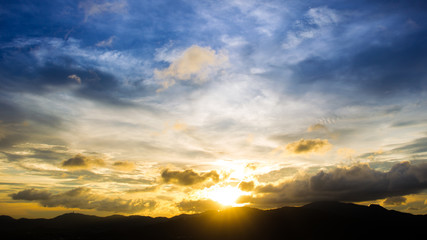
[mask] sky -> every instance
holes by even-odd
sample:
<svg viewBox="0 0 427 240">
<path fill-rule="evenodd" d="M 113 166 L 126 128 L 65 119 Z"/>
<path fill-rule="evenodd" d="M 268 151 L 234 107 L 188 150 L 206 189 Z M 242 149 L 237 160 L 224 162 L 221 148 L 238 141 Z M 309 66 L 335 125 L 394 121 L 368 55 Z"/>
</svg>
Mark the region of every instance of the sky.
<svg viewBox="0 0 427 240">
<path fill-rule="evenodd" d="M 417 214 L 427 214 L 427 12 L 427 3 L 420 0 L 396 1 L 367 0 L 353 1 L 258 1 L 254 0 L 200 1 L 159 0 L 65 1 L 15 1 L 1 1 L 0 15 L 0 213 L 16 217 L 52 217 L 72 211 L 102 216 L 117 214 L 131 215 L 170 216 L 235 206 L 245 206 L 263 209 L 303 205 L 314 201 L 329 200 L 381 205 L 387 208 Z"/>
</svg>

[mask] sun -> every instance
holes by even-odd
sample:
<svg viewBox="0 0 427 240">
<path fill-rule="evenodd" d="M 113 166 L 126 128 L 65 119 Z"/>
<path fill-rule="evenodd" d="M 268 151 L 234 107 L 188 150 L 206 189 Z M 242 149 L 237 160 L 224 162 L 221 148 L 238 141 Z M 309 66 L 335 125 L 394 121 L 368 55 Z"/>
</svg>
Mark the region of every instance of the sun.
<svg viewBox="0 0 427 240">
<path fill-rule="evenodd" d="M 246 194 L 242 191 L 236 187 L 228 186 L 223 187 L 215 186 L 217 187 L 212 187 L 207 194 L 209 199 L 219 203 L 224 206 L 236 206 L 240 205 L 236 203 L 237 199 L 241 196 Z"/>
</svg>

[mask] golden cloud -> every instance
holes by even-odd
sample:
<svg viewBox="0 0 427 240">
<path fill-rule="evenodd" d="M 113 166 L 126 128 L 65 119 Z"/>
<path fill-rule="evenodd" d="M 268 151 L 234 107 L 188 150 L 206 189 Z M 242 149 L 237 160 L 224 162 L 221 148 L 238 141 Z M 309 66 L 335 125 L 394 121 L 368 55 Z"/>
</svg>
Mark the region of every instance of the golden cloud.
<svg viewBox="0 0 427 240">
<path fill-rule="evenodd" d="M 309 126 L 307 130 L 307 132 L 323 131 L 326 131 L 327 133 L 328 130 L 326 126 L 322 124 L 316 124 Z"/>
<path fill-rule="evenodd" d="M 223 208 L 224 207 L 220 204 L 210 199 L 201 199 L 197 200 L 184 200 L 177 204 L 177 208 L 178 207 L 180 211 L 191 212 L 202 212 L 210 210 L 218 210 Z"/>
<path fill-rule="evenodd" d="M 299 140 L 291 143 L 287 145 L 286 146 L 286 150 L 291 153 L 296 154 L 317 153 L 324 153 L 328 151 L 332 148 L 332 146 L 327 139 L 301 139 Z"/>
<path fill-rule="evenodd" d="M 255 187 L 255 185 L 253 181 L 247 181 L 249 182 L 242 181 L 238 186 L 240 190 L 248 192 L 252 191 Z"/>
<path fill-rule="evenodd" d="M 133 171 L 135 168 L 135 163 L 126 161 L 116 161 L 118 162 L 114 162 L 112 166 L 115 169 L 121 171 Z"/>
</svg>

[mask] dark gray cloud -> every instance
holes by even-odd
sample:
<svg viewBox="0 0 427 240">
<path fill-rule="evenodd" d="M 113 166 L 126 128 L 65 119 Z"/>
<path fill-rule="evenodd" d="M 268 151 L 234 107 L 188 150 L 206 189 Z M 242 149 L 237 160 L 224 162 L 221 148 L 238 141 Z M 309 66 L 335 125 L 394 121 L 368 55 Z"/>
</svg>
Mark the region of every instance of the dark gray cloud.
<svg viewBox="0 0 427 240">
<path fill-rule="evenodd" d="M 250 202 L 256 206 L 265 207 L 280 206 L 286 204 L 298 204 L 324 200 L 351 201 L 355 202 L 372 200 L 400 196 L 417 193 L 427 188 L 427 163 L 413 165 L 408 162 L 402 162 L 394 165 L 388 172 L 384 172 L 373 169 L 365 164 L 358 164 L 351 167 L 337 167 L 326 172 L 321 171 L 313 175 L 301 176 L 289 181 L 276 185 L 270 184 L 259 186 L 254 190 L 257 195 L 251 196 L 244 196 L 239 199 L 240 202 Z"/>
<path fill-rule="evenodd" d="M 38 200 L 48 200 L 52 195 L 53 194 L 48 191 L 44 190 L 39 190 L 32 188 L 33 189 L 28 189 L 15 193 L 8 195 L 13 198 L 11 199 L 18 200 L 27 200 L 31 201 Z"/>
<path fill-rule="evenodd" d="M 72 170 L 81 169 L 89 169 L 95 167 L 102 167 L 106 165 L 104 160 L 97 158 L 84 156 L 80 154 L 78 154 L 73 157 L 69 159 L 62 162 L 61 165 L 62 167 L 67 168 Z"/>
<path fill-rule="evenodd" d="M 190 212 L 202 212 L 210 210 L 217 210 L 222 208 L 224 207 L 220 204 L 212 200 L 208 199 L 202 199 L 198 200 L 184 200 L 178 203 L 177 206 L 181 211 Z"/>
<path fill-rule="evenodd" d="M 119 198 L 110 198 L 92 192 L 91 189 L 84 187 L 80 187 L 62 193 L 54 194 L 46 190 L 28 189 L 15 193 L 9 195 L 15 200 L 20 200 L 35 201 L 46 207 L 56 207 L 61 206 L 67 208 L 94 209 L 100 211 L 118 212 L 133 213 L 149 209 L 153 209 L 156 205 L 156 201 L 145 201 L 141 199 L 134 199 L 130 200 Z"/>
<path fill-rule="evenodd" d="M 61 49 L 56 49 L 58 45 L 69 46 L 67 42 L 60 39 L 52 39 L 44 41 L 37 38 L 35 39 L 21 39 L 22 44 L 17 40 L 8 47 L 0 49 L 3 54 L 3 58 L 0 58 L 0 82 L 3 86 L 0 91 L 7 93 L 24 93 L 45 94 L 50 92 L 63 91 L 65 90 L 76 96 L 96 101 L 105 104 L 122 106 L 132 106 L 131 102 L 126 100 L 132 95 L 139 94 L 145 91 L 140 83 L 130 83 L 125 86 L 119 81 L 115 75 L 99 69 L 99 67 L 78 57 L 60 54 Z M 42 52 L 46 51 L 51 53 L 52 57 L 44 56 L 42 60 L 36 57 L 39 50 Z"/>
<path fill-rule="evenodd" d="M 172 183 L 180 185 L 192 185 L 204 182 L 210 180 L 213 182 L 218 182 L 220 179 L 220 175 L 215 171 L 214 170 L 209 172 L 203 173 L 198 173 L 191 169 L 186 170 L 182 171 L 172 171 L 168 169 L 166 169 L 162 171 L 161 175 L 161 179 L 166 183 Z"/>
</svg>

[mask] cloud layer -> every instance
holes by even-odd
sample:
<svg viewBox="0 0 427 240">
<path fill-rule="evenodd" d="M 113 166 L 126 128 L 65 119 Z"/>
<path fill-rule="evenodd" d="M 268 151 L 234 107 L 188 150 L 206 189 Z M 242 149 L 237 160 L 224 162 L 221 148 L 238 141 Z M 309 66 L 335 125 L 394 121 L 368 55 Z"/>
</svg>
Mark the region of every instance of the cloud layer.
<svg viewBox="0 0 427 240">
<path fill-rule="evenodd" d="M 153 201 L 145 201 L 141 199 L 134 199 L 130 200 L 119 198 L 109 198 L 92 192 L 90 188 L 80 187 L 68 191 L 57 194 L 54 194 L 46 190 L 28 189 L 16 193 L 10 194 L 11 199 L 18 200 L 35 201 L 40 203 L 43 207 L 56 207 L 61 206 L 67 208 L 92 209 L 100 211 L 134 213 L 154 208 L 157 204 Z"/>
<path fill-rule="evenodd" d="M 384 172 L 373 169 L 366 164 L 360 164 L 349 167 L 339 167 L 326 171 L 321 171 L 313 175 L 307 175 L 299 176 L 290 181 L 286 181 L 277 185 L 269 184 L 258 186 L 255 190 L 255 195 L 241 197 L 239 201 L 243 203 L 247 202 L 262 207 L 277 207 L 289 204 L 301 204 L 316 201 L 330 200 L 339 201 L 349 201 L 356 202 L 365 201 L 402 196 L 410 194 L 418 193 L 423 190 L 427 189 L 427 163 L 413 165 L 408 162 L 402 162 L 394 165 L 388 172 Z"/>
<path fill-rule="evenodd" d="M 164 169 L 161 174 L 161 178 L 164 183 L 172 183 L 186 186 L 193 185 L 205 182 L 206 181 L 210 181 L 214 183 L 218 182 L 220 180 L 220 176 L 217 171 L 213 171 L 202 173 L 198 173 L 190 169 L 182 171 L 172 171 L 168 169 Z"/>
<path fill-rule="evenodd" d="M 199 200 L 184 200 L 178 203 L 177 206 L 181 211 L 188 212 L 197 212 L 195 213 L 211 210 L 216 210 L 221 209 L 224 207 L 222 205 L 212 200 L 208 199 L 201 199 Z"/>
</svg>

